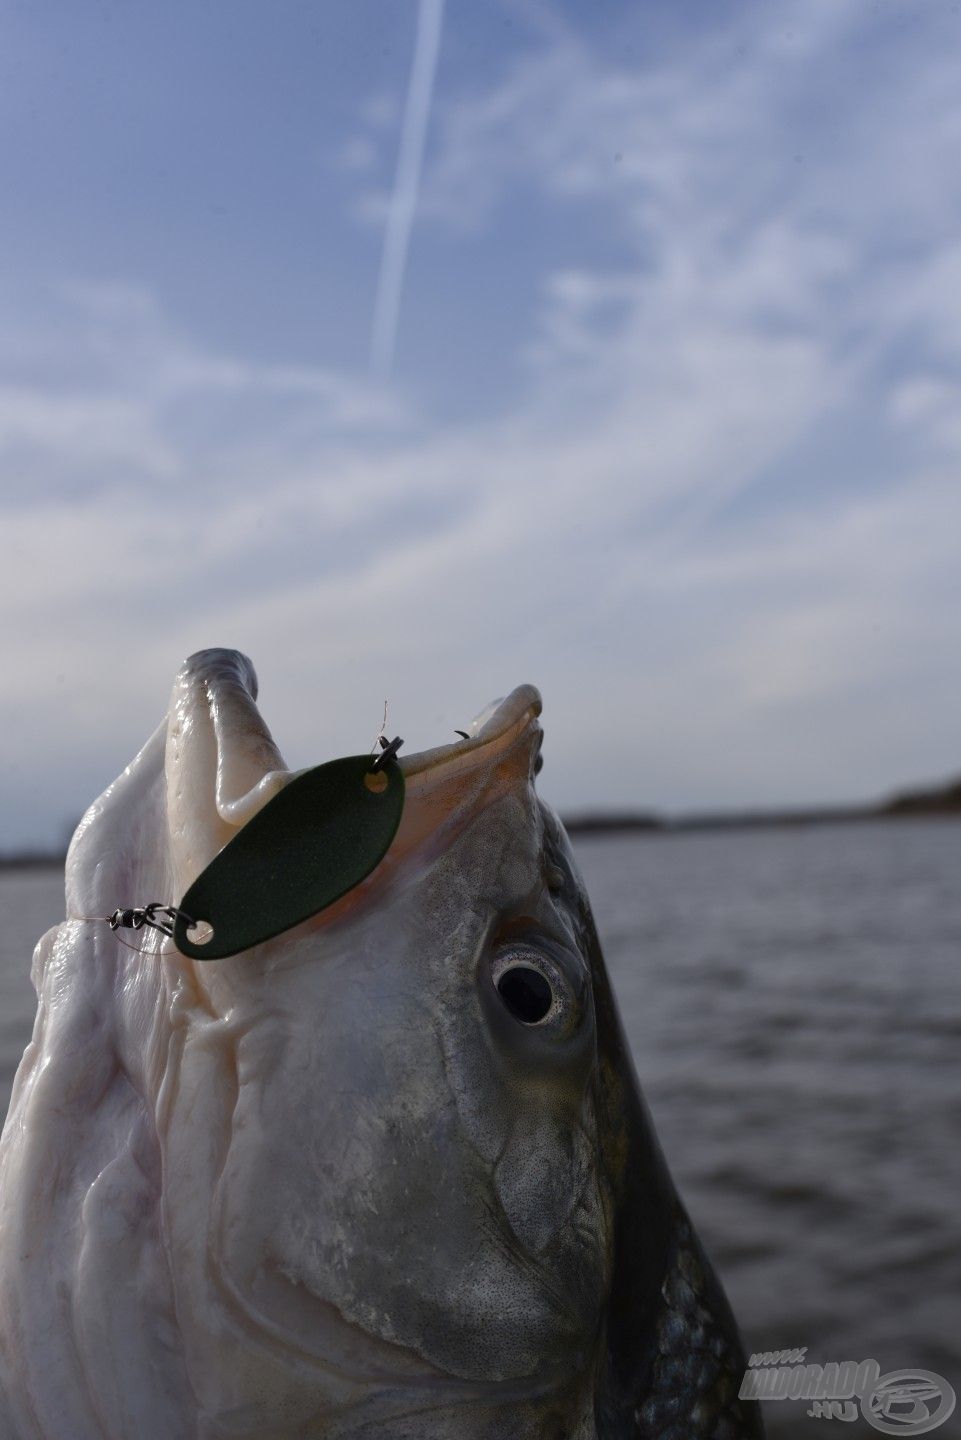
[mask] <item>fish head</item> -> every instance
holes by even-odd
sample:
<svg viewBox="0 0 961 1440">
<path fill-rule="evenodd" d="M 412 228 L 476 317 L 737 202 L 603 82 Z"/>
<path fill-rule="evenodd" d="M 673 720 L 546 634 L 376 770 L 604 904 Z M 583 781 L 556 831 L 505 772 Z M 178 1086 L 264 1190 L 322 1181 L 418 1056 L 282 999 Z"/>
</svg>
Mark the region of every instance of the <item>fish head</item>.
<svg viewBox="0 0 961 1440">
<path fill-rule="evenodd" d="M 736 1331 L 674 1193 L 637 1086 L 582 881 L 561 823 L 535 792 L 542 737 L 538 691 L 524 685 L 493 707 L 461 742 L 402 758 L 406 797 L 399 829 L 379 866 L 327 909 L 270 940 L 220 961 L 191 960 L 157 937 L 126 949 L 100 930 L 90 964 L 102 1029 L 88 1018 L 72 1068 L 103 1050 L 96 1081 L 113 1097 L 95 1130 L 100 1150 L 122 1152 L 126 1179 L 98 1202 L 130 1215 L 125 1264 L 151 1253 L 154 1326 L 170 1330 L 163 1402 L 202 1414 L 211 1436 L 355 1435 L 525 1438 L 653 1435 L 679 1387 L 710 1386 L 738 1361 Z M 225 845 L 292 780 L 258 711 L 251 663 L 233 651 L 201 651 L 177 674 L 167 723 L 81 824 L 68 863 L 68 904 L 79 914 L 183 895 Z M 90 1265 L 72 1300 L 81 1317 L 104 1309 Z M 128 1289 L 109 1322 L 125 1334 L 145 1321 Z M 61 937 L 39 979 L 57 994 L 69 949 Z M 691 1332 L 700 1335 L 695 1382 L 671 1360 Z M 15 1102 L 22 1120 L 38 1091 L 38 1076 L 26 1074 Z M 731 1399 L 729 1382 L 708 1415 L 711 1426 Z M 98 1210 L 87 1194 L 81 1208 L 90 1226 Z M 135 1353 L 127 1369 L 146 1368 L 147 1354 Z M 78 1109 L 94 1105 L 81 1087 Z"/>
<path fill-rule="evenodd" d="M 597 1044 L 589 955 L 569 859 L 533 785 L 542 739 L 539 694 L 525 685 L 497 705 L 465 741 L 402 759 L 406 797 L 400 828 L 384 860 L 369 877 L 321 914 L 242 955 L 191 967 L 203 999 L 188 1013 L 174 1101 L 163 1128 L 171 1183 L 166 1198 L 174 1254 L 189 1257 L 179 1279 L 197 1316 L 196 1348 L 208 1350 L 210 1309 L 225 1298 L 249 1327 L 323 1360 L 335 1349 L 346 1365 L 390 1367 L 392 1351 L 434 1376 L 540 1395 L 591 1370 L 610 1267 L 610 1208 L 599 1171 L 595 1092 Z M 224 815 L 245 820 L 284 780 L 248 696 L 218 685 L 212 706 L 209 659 L 178 679 L 165 761 L 172 865 L 182 892 L 224 840 Z M 197 1121 L 202 1110 L 212 1145 L 207 1166 L 198 1168 Z M 232 725 L 225 724 L 228 703 L 238 706 Z M 202 1267 L 195 1245 L 205 1235 Z"/>
</svg>

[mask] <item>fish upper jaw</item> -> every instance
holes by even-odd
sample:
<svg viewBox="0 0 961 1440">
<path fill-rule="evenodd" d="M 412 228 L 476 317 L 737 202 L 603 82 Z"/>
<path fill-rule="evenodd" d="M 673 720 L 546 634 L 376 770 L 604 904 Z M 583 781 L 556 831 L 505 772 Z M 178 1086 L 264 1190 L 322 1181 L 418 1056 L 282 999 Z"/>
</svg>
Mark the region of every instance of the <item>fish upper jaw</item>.
<svg viewBox="0 0 961 1440">
<path fill-rule="evenodd" d="M 164 763 L 169 851 L 177 892 L 181 895 L 234 835 L 293 778 L 256 705 L 257 679 L 251 662 L 237 651 L 214 649 L 199 652 L 184 662 L 174 681 L 168 714 Z M 399 757 L 406 788 L 405 815 L 392 849 L 394 861 L 438 828 L 446 828 L 488 792 L 500 771 L 534 767 L 542 736 L 537 720 L 542 708 L 541 696 L 533 685 L 521 685 L 484 713 L 466 740 Z"/>
</svg>

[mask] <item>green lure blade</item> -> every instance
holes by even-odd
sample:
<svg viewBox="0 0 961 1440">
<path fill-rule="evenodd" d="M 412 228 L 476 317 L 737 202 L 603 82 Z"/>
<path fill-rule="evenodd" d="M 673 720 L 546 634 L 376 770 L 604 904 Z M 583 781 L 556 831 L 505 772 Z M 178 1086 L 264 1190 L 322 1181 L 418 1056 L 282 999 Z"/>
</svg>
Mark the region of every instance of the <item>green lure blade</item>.
<svg viewBox="0 0 961 1440">
<path fill-rule="evenodd" d="M 290 781 L 215 857 L 184 895 L 174 926 L 174 944 L 183 955 L 198 960 L 220 960 L 262 943 L 307 920 L 344 895 L 375 869 L 394 838 L 402 815 L 405 789 L 403 774 L 393 759 L 374 772 L 369 754 L 339 759 L 312 769 Z M 189 917 L 214 931 L 204 943 L 191 939 Z"/>
</svg>

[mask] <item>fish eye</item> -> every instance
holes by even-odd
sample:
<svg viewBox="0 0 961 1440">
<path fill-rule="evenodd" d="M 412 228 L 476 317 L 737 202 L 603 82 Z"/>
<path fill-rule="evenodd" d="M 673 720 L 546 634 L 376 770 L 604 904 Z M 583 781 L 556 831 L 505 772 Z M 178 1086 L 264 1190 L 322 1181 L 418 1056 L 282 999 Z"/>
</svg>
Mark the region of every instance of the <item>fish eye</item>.
<svg viewBox="0 0 961 1440">
<path fill-rule="evenodd" d="M 563 965 L 550 954 L 534 946 L 514 942 L 495 952 L 491 965 L 491 978 L 500 1003 L 512 1018 L 527 1028 L 543 1028 L 558 1036 L 564 1035 L 576 1028 L 581 1012 L 581 1005 L 569 978 L 565 974 Z"/>
<path fill-rule="evenodd" d="M 522 964 L 515 964 L 505 967 L 496 982 L 496 988 L 506 1008 L 518 1020 L 527 1025 L 535 1025 L 544 1020 L 550 1011 L 554 1001 L 554 996 L 550 983 L 545 976 L 530 966 Z"/>
</svg>

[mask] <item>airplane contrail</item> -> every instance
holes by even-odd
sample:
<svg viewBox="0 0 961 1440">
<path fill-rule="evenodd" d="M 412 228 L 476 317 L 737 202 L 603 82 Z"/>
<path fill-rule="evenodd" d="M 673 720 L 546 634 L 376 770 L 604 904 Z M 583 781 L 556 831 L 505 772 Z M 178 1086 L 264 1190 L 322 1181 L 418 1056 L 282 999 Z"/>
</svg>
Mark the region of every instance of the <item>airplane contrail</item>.
<svg viewBox="0 0 961 1440">
<path fill-rule="evenodd" d="M 419 0 L 416 44 L 403 119 L 401 141 L 393 193 L 387 219 L 375 309 L 371 348 L 371 371 L 377 377 L 387 379 L 392 370 L 403 287 L 420 182 L 427 128 L 431 105 L 443 22 L 444 0 Z"/>
</svg>

